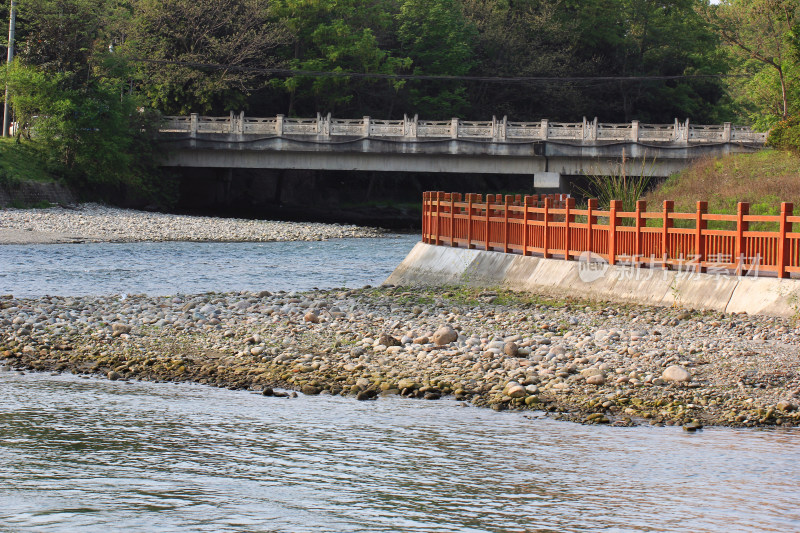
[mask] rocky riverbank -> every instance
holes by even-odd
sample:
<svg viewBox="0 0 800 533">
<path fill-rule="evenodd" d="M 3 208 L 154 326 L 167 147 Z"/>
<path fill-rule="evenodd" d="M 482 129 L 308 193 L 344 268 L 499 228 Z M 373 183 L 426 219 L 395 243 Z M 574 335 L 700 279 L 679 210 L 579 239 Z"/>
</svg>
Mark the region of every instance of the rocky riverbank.
<svg viewBox="0 0 800 533">
<path fill-rule="evenodd" d="M 706 425 L 749 426 L 795 426 L 800 424 L 800 330 L 794 322 L 779 318 L 543 299 L 512 293 L 451 288 L 442 290 L 387 287 L 297 293 L 246 293 L 163 297 L 46 297 L 31 299 L 3 298 L 0 303 L 0 365 L 5 370 L 69 371 L 104 375 L 111 379 L 190 381 L 275 395 L 274 388 L 288 388 L 307 394 L 342 394 L 365 400 L 395 394 L 431 400 L 452 394 L 457 400 L 491 408 L 542 410 L 557 418 L 586 423 L 683 425 L 690 430 Z"/>
<path fill-rule="evenodd" d="M 101 206 L 96 204 L 83 204 L 75 208 L 21 209 L 0 209 L 0 244 L 96 242 L 188 241 L 217 242 L 314 241 L 350 237 L 374 237 L 382 234 L 381 230 L 356 226 L 347 226 L 332 224 L 285 222 L 162 214 Z"/>
</svg>

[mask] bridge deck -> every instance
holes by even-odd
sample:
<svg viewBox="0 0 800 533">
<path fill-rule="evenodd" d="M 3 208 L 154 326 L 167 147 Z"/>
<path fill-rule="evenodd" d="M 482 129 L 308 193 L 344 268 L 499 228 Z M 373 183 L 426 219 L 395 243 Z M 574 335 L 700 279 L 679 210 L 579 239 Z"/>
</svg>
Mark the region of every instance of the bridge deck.
<svg viewBox="0 0 800 533">
<path fill-rule="evenodd" d="M 530 123 L 493 119 L 489 121 L 421 121 L 414 117 L 401 120 L 339 119 L 319 115 L 315 118 L 253 118 L 232 114 L 228 117 L 204 117 L 194 114 L 188 117 L 166 117 L 161 128 L 162 143 L 168 149 L 161 165 L 184 167 L 250 168 L 451 173 L 515 174 L 534 175 L 543 173 L 571 176 L 587 174 L 607 175 L 619 173 L 620 161 L 626 161 L 626 173 L 664 177 L 683 169 L 694 159 L 738 152 L 749 152 L 762 148 L 767 135 L 729 124 L 696 126 L 687 121 L 670 124 L 599 124 L 597 120 L 578 123 L 551 123 L 546 120 Z"/>
</svg>

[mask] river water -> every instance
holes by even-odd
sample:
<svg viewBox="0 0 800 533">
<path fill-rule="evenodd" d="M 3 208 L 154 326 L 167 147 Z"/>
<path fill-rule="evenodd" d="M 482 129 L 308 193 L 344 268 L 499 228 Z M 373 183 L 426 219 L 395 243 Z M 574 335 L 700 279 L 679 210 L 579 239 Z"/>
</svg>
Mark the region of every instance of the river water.
<svg viewBox="0 0 800 533">
<path fill-rule="evenodd" d="M 152 243 L 110 243 L 43 245 L 0 245 L 0 294 L 11 293 L 17 296 L 66 295 L 95 295 L 129 293 L 163 295 L 180 293 L 193 294 L 211 291 L 268 290 L 305 290 L 313 288 L 356 287 L 383 282 L 419 240 L 419 235 L 392 234 L 381 238 L 341 239 L 313 242 L 223 243 L 166 242 Z"/>
<path fill-rule="evenodd" d="M 631 428 L 591 427 L 505 412 L 459 406 L 456 402 L 384 399 L 373 402 L 326 396 L 285 399 L 195 385 L 110 382 L 98 379 L 5 372 L 0 375 L 0 423 L 2 427 L 0 505 L 0 529 L 105 531 L 127 529 L 146 531 L 577 531 L 618 530 L 641 531 L 795 531 L 799 529 L 800 432 L 794 431 L 756 431 L 709 429 L 692 435 L 675 428 Z"/>
<path fill-rule="evenodd" d="M 276 398 L 197 385 L 112 381 L 74 376 L 0 371 L 0 531 L 391 531 L 800 531 L 800 431 L 709 428 L 691 435 L 677 428 L 583 426 L 539 417 L 536 413 L 501 412 L 462 406 L 449 398 L 434 402 L 394 398 L 368 402 L 332 396 Z M 288 290 L 381 283 L 417 239 L 402 237 L 373 240 L 328 241 L 324 243 L 222 244 L 185 243 L 0 247 L 0 292 L 22 295 L 145 292 L 152 294 L 249 289 Z"/>
</svg>

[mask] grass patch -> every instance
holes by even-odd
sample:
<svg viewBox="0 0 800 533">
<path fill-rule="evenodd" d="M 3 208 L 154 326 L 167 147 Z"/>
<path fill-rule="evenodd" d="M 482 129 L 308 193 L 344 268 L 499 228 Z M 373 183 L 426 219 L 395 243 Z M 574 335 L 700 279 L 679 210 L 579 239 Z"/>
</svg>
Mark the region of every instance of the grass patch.
<svg viewBox="0 0 800 533">
<path fill-rule="evenodd" d="M 385 299 L 389 302 L 405 306 L 418 305 L 427 309 L 446 306 L 479 307 L 489 308 L 494 307 L 545 308 L 550 307 L 572 309 L 582 309 L 587 306 L 594 306 L 598 303 L 566 298 L 555 298 L 542 296 L 532 293 L 514 291 L 502 288 L 481 288 L 462 285 L 448 285 L 440 287 L 411 287 L 377 288 L 360 294 L 374 301 L 380 301 Z"/>
<path fill-rule="evenodd" d="M 644 197 L 648 204 L 648 211 L 660 210 L 664 200 L 673 200 L 677 212 L 695 212 L 697 201 L 707 201 L 709 213 L 736 214 L 737 202 L 749 202 L 751 215 L 777 215 L 780 211 L 780 202 L 792 202 L 795 206 L 795 212 L 800 212 L 800 155 L 785 151 L 764 150 L 751 154 L 739 154 L 700 160 L 685 170 L 668 178 Z"/>
<path fill-rule="evenodd" d="M 56 176 L 47 169 L 46 160 L 41 151 L 34 142 L 26 142 L 18 143 L 12 138 L 0 138 L 0 186 L 13 187 L 24 181 L 49 182 L 57 181 Z"/>
</svg>

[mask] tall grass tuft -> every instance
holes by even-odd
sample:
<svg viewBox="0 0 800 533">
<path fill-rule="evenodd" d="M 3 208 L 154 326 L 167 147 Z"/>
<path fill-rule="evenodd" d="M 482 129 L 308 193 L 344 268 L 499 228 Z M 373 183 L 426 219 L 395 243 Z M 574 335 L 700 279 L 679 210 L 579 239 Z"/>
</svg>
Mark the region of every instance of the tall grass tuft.
<svg viewBox="0 0 800 533">
<path fill-rule="evenodd" d="M 622 161 L 615 166 L 611 175 L 584 174 L 589 183 L 586 189 L 578 187 L 578 191 L 587 198 L 596 198 L 601 209 L 609 209 L 612 200 L 622 200 L 622 211 L 634 211 L 636 207 L 636 202 L 642 198 L 651 180 L 655 159 L 648 163 L 647 158 L 643 158 L 640 171 L 632 175 L 628 175 L 627 160 L 623 149 Z"/>
</svg>

